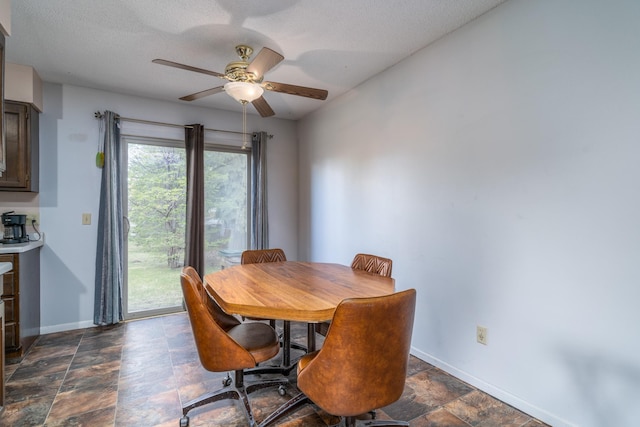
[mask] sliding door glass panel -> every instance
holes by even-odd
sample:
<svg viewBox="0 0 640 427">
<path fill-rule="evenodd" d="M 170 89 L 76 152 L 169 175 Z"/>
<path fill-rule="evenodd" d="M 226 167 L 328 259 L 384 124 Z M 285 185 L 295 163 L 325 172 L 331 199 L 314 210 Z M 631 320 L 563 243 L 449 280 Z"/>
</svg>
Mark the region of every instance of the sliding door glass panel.
<svg viewBox="0 0 640 427">
<path fill-rule="evenodd" d="M 129 319 L 169 313 L 183 310 L 180 274 L 184 261 L 186 214 L 186 161 L 184 143 L 180 141 L 138 137 L 126 137 L 127 142 L 124 200 L 128 231 L 125 235 L 125 272 L 124 299 L 125 317 Z M 239 149 L 206 144 L 204 156 L 205 200 L 205 274 L 239 263 L 241 252 L 247 248 L 249 204 L 248 176 L 250 169 L 250 152 Z"/>
<path fill-rule="evenodd" d="M 208 146 L 204 156 L 205 172 L 205 265 L 206 274 L 239 263 L 240 253 L 247 248 L 248 200 L 248 185 L 249 157 L 246 151 L 220 151 Z"/>
<path fill-rule="evenodd" d="M 180 273 L 184 263 L 186 199 L 186 164 L 184 148 L 167 145 L 155 145 L 128 141 L 127 209 L 128 231 L 126 238 L 126 256 L 127 256 L 125 305 L 128 318 L 172 312 L 182 310 L 182 294 L 180 284 Z"/>
</svg>

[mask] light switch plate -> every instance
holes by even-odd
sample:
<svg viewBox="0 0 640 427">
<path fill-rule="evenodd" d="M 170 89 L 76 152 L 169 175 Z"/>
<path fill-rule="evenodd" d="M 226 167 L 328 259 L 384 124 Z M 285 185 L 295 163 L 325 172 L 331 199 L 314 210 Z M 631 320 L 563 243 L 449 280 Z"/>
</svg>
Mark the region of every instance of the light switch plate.
<svg viewBox="0 0 640 427">
<path fill-rule="evenodd" d="M 85 225 L 90 225 L 91 223 L 91 214 L 89 213 L 83 213 L 82 216 L 82 224 Z"/>
</svg>

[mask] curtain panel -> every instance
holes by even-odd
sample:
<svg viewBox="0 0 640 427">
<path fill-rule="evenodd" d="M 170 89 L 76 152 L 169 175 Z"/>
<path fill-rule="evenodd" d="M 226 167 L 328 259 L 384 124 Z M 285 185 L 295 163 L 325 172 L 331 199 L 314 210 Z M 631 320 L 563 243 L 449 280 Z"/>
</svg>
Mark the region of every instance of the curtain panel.
<svg viewBox="0 0 640 427">
<path fill-rule="evenodd" d="M 267 190 L 266 144 L 268 136 L 266 132 L 258 132 L 252 134 L 252 152 L 251 175 L 251 249 L 269 249 L 268 209 Z"/>
<path fill-rule="evenodd" d="M 105 325 L 116 324 L 123 320 L 123 309 L 122 300 L 124 259 L 123 254 L 123 213 L 121 188 L 121 169 L 122 165 L 120 131 L 120 121 L 118 115 L 110 111 L 105 111 L 102 120 L 104 120 L 104 163 L 102 170 L 97 240 L 95 286 L 94 311 L 94 324 L 99 325 Z"/>
<path fill-rule="evenodd" d="M 192 266 L 202 277 L 205 272 L 204 239 L 204 169 L 204 126 L 196 123 L 185 128 L 186 163 L 187 171 L 186 229 L 185 266 Z"/>
</svg>

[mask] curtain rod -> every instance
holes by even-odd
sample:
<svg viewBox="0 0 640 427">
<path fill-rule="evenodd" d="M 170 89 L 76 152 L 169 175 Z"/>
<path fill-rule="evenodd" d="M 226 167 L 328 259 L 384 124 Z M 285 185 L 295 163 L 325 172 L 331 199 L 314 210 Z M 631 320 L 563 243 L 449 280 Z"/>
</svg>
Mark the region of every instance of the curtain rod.
<svg viewBox="0 0 640 427">
<path fill-rule="evenodd" d="M 192 130 L 193 126 L 176 124 L 139 119 L 123 117 L 116 115 L 120 120 L 138 123 L 149 124 L 159 126 L 181 128 L 188 128 Z M 245 134 L 244 132 L 215 129 L 208 128 L 204 128 L 205 131 L 228 133 L 241 135 Z M 101 119 L 104 115 L 98 111 L 93 114 L 96 119 Z M 268 135 L 269 139 L 273 138 L 273 135 Z M 252 135 L 252 133 L 246 133 L 246 135 Z"/>
</svg>

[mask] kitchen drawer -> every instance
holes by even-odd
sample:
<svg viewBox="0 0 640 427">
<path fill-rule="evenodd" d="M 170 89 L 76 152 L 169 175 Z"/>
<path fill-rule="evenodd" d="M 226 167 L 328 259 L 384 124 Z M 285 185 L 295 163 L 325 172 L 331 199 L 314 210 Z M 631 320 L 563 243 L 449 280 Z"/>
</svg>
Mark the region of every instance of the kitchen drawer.
<svg viewBox="0 0 640 427">
<path fill-rule="evenodd" d="M 17 267 L 17 257 L 12 254 L 0 254 L 0 262 L 9 262 L 13 264 L 13 270 L 9 272 L 3 274 L 2 278 L 3 282 L 2 295 L 15 295 L 16 290 L 15 287 L 16 280 L 15 271 Z"/>
<path fill-rule="evenodd" d="M 5 303 L 5 322 L 14 322 L 18 319 L 15 318 L 16 309 L 15 311 L 15 304 L 16 300 L 12 297 L 3 297 L 2 299 Z"/>
<path fill-rule="evenodd" d="M 11 273 L 4 273 L 3 278 L 3 287 L 2 296 L 14 296 L 15 294 L 15 282 L 14 278 L 13 273 L 9 272 Z"/>
<path fill-rule="evenodd" d="M 18 329 L 18 325 L 14 322 L 5 322 L 5 348 L 9 351 L 13 351 L 17 350 L 20 346 L 19 342 Z"/>
</svg>

